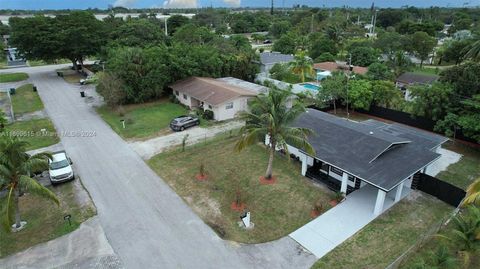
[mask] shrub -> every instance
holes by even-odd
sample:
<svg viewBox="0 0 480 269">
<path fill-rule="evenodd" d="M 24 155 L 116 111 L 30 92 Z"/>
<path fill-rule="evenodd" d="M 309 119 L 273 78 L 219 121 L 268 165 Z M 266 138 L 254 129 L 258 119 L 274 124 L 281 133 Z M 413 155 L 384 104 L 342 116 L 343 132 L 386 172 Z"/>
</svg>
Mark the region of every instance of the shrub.
<svg viewBox="0 0 480 269">
<path fill-rule="evenodd" d="M 213 120 L 214 118 L 214 112 L 211 110 L 205 110 L 203 113 L 203 118 L 207 120 Z"/>
</svg>

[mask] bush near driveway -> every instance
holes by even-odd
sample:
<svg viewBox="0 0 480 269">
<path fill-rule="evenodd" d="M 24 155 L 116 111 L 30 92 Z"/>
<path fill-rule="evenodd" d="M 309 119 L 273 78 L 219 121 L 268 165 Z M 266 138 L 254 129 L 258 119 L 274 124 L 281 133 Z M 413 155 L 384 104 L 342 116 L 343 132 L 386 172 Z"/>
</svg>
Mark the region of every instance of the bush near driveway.
<svg viewBox="0 0 480 269">
<path fill-rule="evenodd" d="M 25 80 L 29 78 L 28 74 L 24 73 L 9 73 L 7 74 L 0 74 L 0 83 L 13 82 L 14 82 Z"/>
<path fill-rule="evenodd" d="M 256 243 L 270 241 L 287 235 L 311 220 L 310 214 L 316 202 L 320 200 L 326 211 L 330 208 L 328 202 L 334 193 L 322 187 L 316 186 L 308 179 L 300 175 L 300 163 L 289 161 L 281 155 L 276 155 L 274 163 L 274 174 L 277 178 L 277 183 L 273 185 L 261 185 L 259 178 L 264 174 L 268 158 L 268 153 L 263 145 L 254 145 L 239 153 L 234 151 L 234 144 L 238 138 L 221 135 L 212 140 L 188 147 L 183 153 L 180 149 L 158 155 L 149 160 L 149 164 L 190 206 L 194 211 L 224 239 L 247 243 Z M 247 210 L 251 211 L 251 219 L 255 224 L 254 229 L 249 231 L 239 228 L 238 224 L 240 213 L 231 209 L 231 204 L 236 198 L 237 189 L 241 189 L 241 200 L 246 203 Z M 195 178 L 203 161 L 208 179 L 204 181 L 199 181 Z"/>
<path fill-rule="evenodd" d="M 20 114 L 32 112 L 40 110 L 44 108 L 43 104 L 37 92 L 33 91 L 33 84 L 26 84 L 16 89 L 16 93 L 13 95 L 11 95 L 13 108 L 15 115 Z"/>
<path fill-rule="evenodd" d="M 20 199 L 20 207 L 22 210 L 22 220 L 27 220 L 27 225 L 24 230 L 16 233 L 7 233 L 2 229 L 0 229 L 0 258 L 7 256 L 33 246 L 37 244 L 51 240 L 73 231 L 78 228 L 81 223 L 96 214 L 96 210 L 92 203 L 84 204 L 79 204 L 76 197 L 78 189 L 74 184 L 81 184 L 77 182 L 68 182 L 57 186 L 49 188 L 57 195 L 60 201 L 60 207 L 52 202 L 33 195 L 25 194 Z M 71 222 L 71 227 L 63 218 L 67 214 L 72 215 Z M 0 198 L 0 206 L 4 205 L 4 198 Z"/>
<path fill-rule="evenodd" d="M 155 135 L 162 131 L 164 132 L 168 129 L 170 121 L 174 118 L 188 113 L 187 109 L 181 105 L 168 102 L 167 99 L 155 102 L 123 106 L 123 115 L 120 115 L 119 111 L 115 111 L 107 106 L 100 107 L 97 111 L 100 115 L 110 126 L 117 133 L 124 138 L 129 138 L 144 139 Z M 126 128 L 124 129 L 120 121 L 122 118 L 126 120 Z"/>
</svg>

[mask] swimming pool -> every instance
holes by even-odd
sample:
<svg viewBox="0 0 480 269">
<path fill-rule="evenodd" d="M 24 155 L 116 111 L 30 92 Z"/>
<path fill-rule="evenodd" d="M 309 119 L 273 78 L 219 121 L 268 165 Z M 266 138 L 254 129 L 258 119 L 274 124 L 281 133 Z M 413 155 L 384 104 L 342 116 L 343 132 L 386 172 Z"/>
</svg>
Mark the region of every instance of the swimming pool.
<svg viewBox="0 0 480 269">
<path fill-rule="evenodd" d="M 306 83 L 305 83 L 301 84 L 301 85 L 308 90 L 318 91 L 320 88 L 320 87 L 314 84 Z"/>
</svg>

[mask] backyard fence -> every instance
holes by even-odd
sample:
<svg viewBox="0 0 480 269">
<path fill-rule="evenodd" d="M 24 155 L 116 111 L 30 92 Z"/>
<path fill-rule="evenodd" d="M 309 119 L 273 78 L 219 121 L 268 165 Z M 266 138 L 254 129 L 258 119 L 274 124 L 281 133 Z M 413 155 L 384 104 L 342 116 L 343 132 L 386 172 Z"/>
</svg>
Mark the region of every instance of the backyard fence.
<svg viewBox="0 0 480 269">
<path fill-rule="evenodd" d="M 444 181 L 426 174 L 420 173 L 413 177 L 416 182 L 412 182 L 412 186 L 416 185 L 416 189 L 417 189 L 433 196 L 455 207 L 459 205 L 466 194 L 464 190 Z"/>
</svg>

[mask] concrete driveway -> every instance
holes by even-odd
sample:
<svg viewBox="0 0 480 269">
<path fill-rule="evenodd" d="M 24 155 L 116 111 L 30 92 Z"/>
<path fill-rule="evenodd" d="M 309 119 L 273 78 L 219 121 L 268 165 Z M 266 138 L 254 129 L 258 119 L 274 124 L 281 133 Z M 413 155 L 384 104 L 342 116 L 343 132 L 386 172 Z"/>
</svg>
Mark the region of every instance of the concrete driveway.
<svg viewBox="0 0 480 269">
<path fill-rule="evenodd" d="M 308 268 L 315 262 L 315 257 L 301 248 L 294 241 L 287 237 L 271 243 L 256 245 L 242 245 L 222 240 L 185 204 L 177 194 L 147 166 L 144 162 L 95 112 L 79 95 L 79 87 L 65 82 L 52 71 L 58 66 L 38 68 L 23 68 L 15 70 L 29 73 L 32 81 L 38 86 L 38 90 L 47 112 L 61 136 L 61 142 L 75 164 L 79 175 L 97 207 L 99 220 L 107 239 L 115 252 L 121 259 L 125 268 Z"/>
</svg>

